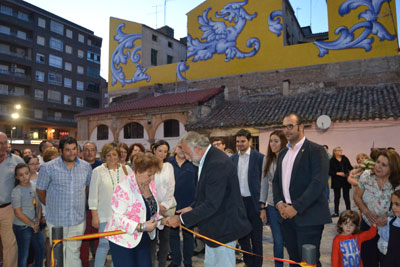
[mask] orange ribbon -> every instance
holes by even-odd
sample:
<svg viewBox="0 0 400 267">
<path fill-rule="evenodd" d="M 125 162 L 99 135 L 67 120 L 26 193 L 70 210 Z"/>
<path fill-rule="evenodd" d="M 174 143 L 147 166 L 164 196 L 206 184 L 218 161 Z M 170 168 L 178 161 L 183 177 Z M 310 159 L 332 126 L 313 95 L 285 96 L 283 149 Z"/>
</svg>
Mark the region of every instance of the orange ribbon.
<svg viewBox="0 0 400 267">
<path fill-rule="evenodd" d="M 182 225 L 179 225 L 180 228 L 193 234 L 199 237 L 219 245 L 244 253 L 255 256 L 264 258 L 266 259 L 279 261 L 284 262 L 291 264 L 296 264 L 302 267 L 314 267 L 317 265 L 311 265 L 304 262 L 297 262 L 290 260 L 283 259 L 265 256 L 263 256 L 229 246 L 220 242 L 207 237 L 191 230 Z M 125 231 L 117 230 L 119 231 L 114 231 L 98 233 L 85 235 L 81 235 L 67 238 L 63 239 L 52 239 L 53 244 L 51 252 L 51 266 L 53 267 L 55 266 L 54 253 L 54 249 L 56 245 L 64 241 L 79 240 L 84 240 L 116 235 L 125 234 Z"/>
</svg>

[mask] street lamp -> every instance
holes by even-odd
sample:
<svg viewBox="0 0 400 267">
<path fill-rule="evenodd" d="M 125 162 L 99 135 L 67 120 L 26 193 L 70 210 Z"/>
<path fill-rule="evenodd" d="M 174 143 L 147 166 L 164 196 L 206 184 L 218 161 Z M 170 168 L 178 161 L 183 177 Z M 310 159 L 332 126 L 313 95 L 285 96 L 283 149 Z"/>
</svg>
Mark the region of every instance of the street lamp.
<svg viewBox="0 0 400 267">
<path fill-rule="evenodd" d="M 19 109 L 20 111 L 22 107 L 20 104 L 16 104 L 15 103 L 14 108 L 17 112 L 15 112 L 11 114 L 11 118 L 14 120 L 16 120 L 20 118 L 20 114 L 18 113 Z M 16 130 L 16 126 L 12 126 L 11 129 L 11 135 L 10 142 L 12 145 L 13 131 Z"/>
</svg>

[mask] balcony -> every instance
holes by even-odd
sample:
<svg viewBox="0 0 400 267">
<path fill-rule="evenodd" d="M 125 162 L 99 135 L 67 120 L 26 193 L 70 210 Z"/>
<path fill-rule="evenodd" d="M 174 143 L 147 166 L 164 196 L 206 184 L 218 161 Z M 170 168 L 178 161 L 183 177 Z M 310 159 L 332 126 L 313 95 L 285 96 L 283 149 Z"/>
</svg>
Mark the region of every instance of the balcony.
<svg viewBox="0 0 400 267">
<path fill-rule="evenodd" d="M 30 62 L 32 61 L 31 57 L 24 55 L 19 54 L 14 52 L 4 50 L 0 50 L 0 56 L 2 55 L 6 55 L 11 56 L 18 59 L 22 59 Z M 9 60 L 11 58 L 7 57 L 5 57 Z M 14 60 L 13 61 L 14 63 Z"/>
</svg>

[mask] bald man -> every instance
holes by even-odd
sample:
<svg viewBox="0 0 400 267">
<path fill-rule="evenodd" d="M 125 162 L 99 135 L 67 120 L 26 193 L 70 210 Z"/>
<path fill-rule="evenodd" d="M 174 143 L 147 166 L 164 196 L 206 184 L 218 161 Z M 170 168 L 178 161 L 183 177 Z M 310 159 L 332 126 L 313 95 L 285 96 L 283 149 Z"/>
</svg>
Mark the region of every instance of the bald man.
<svg viewBox="0 0 400 267">
<path fill-rule="evenodd" d="M 0 233 L 3 249 L 3 267 L 17 267 L 17 245 L 13 229 L 14 212 L 11 203 L 11 193 L 15 184 L 15 178 L 14 174 L 15 166 L 19 163 L 23 163 L 23 160 L 19 157 L 7 151 L 8 140 L 6 134 L 0 131 Z"/>
</svg>

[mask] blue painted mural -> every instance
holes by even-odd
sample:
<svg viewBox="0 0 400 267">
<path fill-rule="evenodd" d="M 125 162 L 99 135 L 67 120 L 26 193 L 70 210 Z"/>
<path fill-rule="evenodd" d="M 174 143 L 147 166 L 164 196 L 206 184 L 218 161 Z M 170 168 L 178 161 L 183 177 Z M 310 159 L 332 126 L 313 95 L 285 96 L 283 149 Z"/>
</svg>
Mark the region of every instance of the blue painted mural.
<svg viewBox="0 0 400 267">
<path fill-rule="evenodd" d="M 273 33 L 277 35 L 279 37 L 281 34 L 283 28 L 282 23 L 282 12 L 281 10 L 277 10 L 272 12 L 268 18 L 269 30 Z"/>
<path fill-rule="evenodd" d="M 136 63 L 140 62 L 140 54 L 137 52 L 141 51 L 141 46 L 135 47 L 135 41 L 141 39 L 141 34 L 126 34 L 122 32 L 122 28 L 124 28 L 126 24 L 122 23 L 116 28 L 117 35 L 114 36 L 114 40 L 118 42 L 118 46 L 114 51 L 111 58 L 112 85 L 112 86 L 119 82 L 120 82 L 123 88 L 127 84 L 135 83 L 142 80 L 150 81 L 150 75 L 146 74 L 147 68 L 143 68 L 140 64 L 136 64 L 136 71 L 131 79 L 125 79 L 125 75 L 122 69 L 122 65 L 126 65 L 129 58 L 130 58 L 131 62 Z M 133 49 L 132 53 L 130 53 L 129 49 Z M 127 51 L 124 50 L 127 49 Z"/>
<path fill-rule="evenodd" d="M 335 31 L 336 35 L 340 34 L 339 38 L 334 41 L 317 41 L 313 43 L 318 47 L 320 52 L 318 56 L 321 57 L 329 53 L 329 50 L 333 50 L 355 48 L 364 48 L 367 52 L 371 50 L 371 45 L 374 41 L 374 37 L 367 38 L 371 33 L 377 36 L 382 41 L 387 40 L 392 41 L 397 37 L 389 33 L 382 24 L 377 21 L 383 2 L 389 2 L 392 0 L 346 0 L 339 8 L 339 15 L 343 16 L 347 14 L 352 10 L 356 9 L 361 6 L 365 6 L 369 8 L 363 12 L 359 13 L 358 18 L 366 20 L 362 21 L 351 27 L 350 30 L 344 26 L 338 27 Z M 354 32 L 359 29 L 364 29 L 362 33 L 355 39 Z"/>
</svg>

